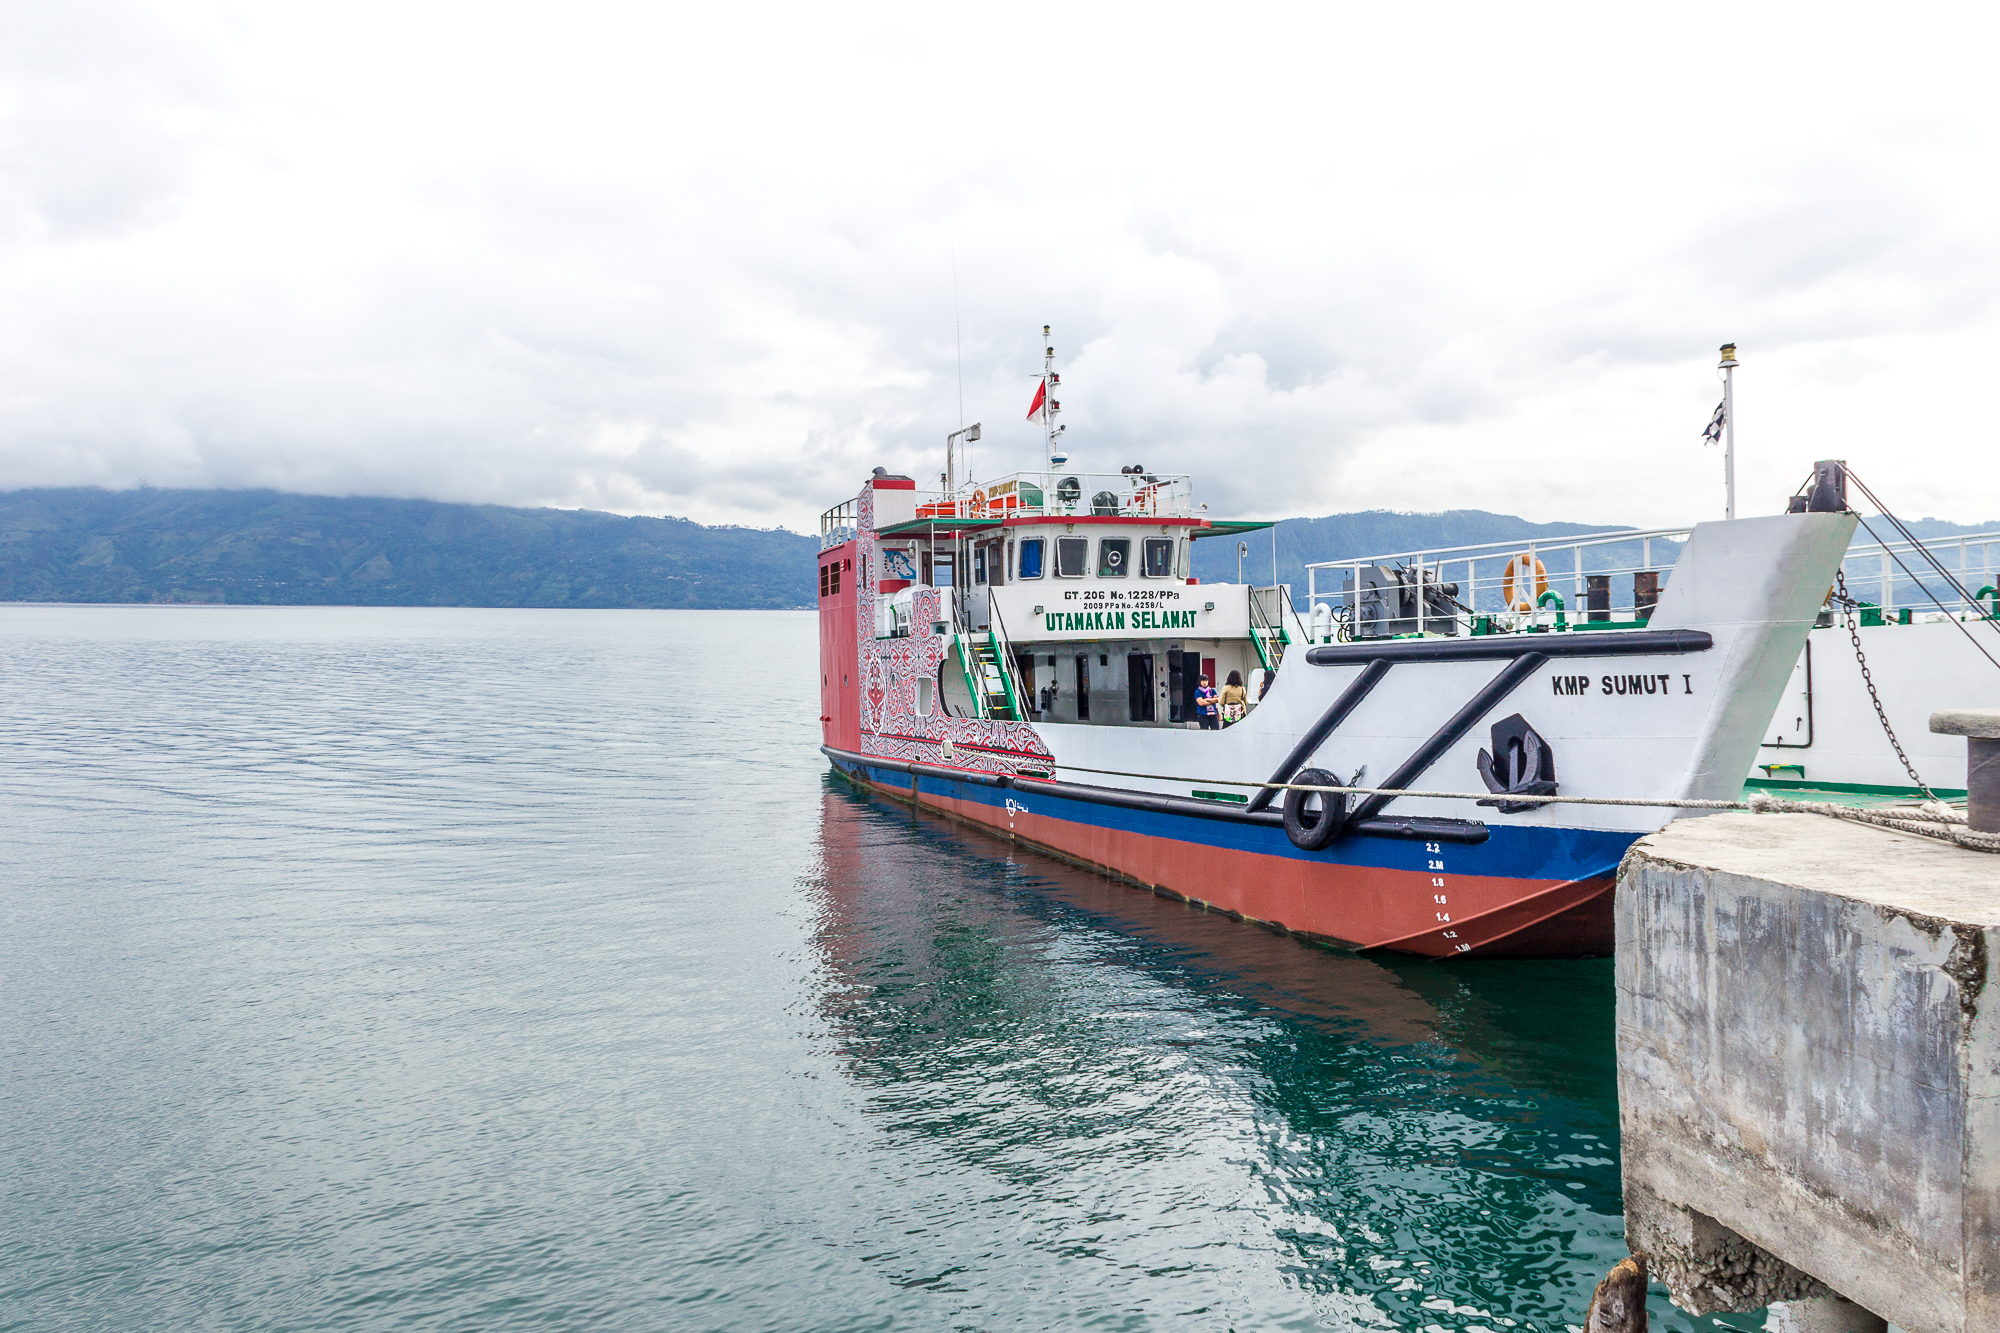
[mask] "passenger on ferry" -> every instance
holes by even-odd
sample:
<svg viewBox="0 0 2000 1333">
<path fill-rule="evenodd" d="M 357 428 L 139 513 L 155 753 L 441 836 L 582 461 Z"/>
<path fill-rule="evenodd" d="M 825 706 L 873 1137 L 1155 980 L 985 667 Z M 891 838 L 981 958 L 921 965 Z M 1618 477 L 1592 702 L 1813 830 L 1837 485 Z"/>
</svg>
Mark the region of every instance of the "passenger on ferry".
<svg viewBox="0 0 2000 1333">
<path fill-rule="evenodd" d="M 1239 671 L 1231 670 L 1220 694 L 1220 712 L 1222 726 L 1227 726 L 1241 720 L 1249 710 L 1248 694 Z"/>
<path fill-rule="evenodd" d="M 1211 684 L 1209 677 L 1204 675 L 1199 678 L 1199 685 L 1196 696 L 1198 720 L 1201 729 L 1219 729 L 1217 710 L 1218 695 Z"/>
</svg>

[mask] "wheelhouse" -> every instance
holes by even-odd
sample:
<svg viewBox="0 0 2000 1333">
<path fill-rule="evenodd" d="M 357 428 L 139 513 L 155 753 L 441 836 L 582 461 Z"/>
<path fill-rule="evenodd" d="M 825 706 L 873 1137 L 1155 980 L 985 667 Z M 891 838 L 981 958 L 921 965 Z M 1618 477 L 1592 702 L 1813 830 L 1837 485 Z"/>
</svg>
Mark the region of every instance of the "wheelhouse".
<svg viewBox="0 0 2000 1333">
<path fill-rule="evenodd" d="M 912 704 L 950 716 L 1002 718 L 1048 724 L 1136 727 L 1195 727 L 1201 678 L 1219 690 L 1234 674 L 1255 706 L 1280 663 L 1285 645 L 1303 636 L 1284 588 L 1201 583 L 1191 574 L 1194 542 L 1261 529 L 1269 524 L 1212 520 L 1196 510 L 1190 477 L 1131 469 L 1114 476 L 1079 472 L 1019 473 L 938 493 L 919 491 L 910 479 L 879 472 L 871 485 L 868 525 L 857 530 L 851 505 L 827 512 L 822 535 L 830 549 L 850 532 L 861 531 L 858 578 L 875 593 L 874 635 L 878 642 L 933 634 L 946 640 L 934 681 L 912 693 Z"/>
</svg>

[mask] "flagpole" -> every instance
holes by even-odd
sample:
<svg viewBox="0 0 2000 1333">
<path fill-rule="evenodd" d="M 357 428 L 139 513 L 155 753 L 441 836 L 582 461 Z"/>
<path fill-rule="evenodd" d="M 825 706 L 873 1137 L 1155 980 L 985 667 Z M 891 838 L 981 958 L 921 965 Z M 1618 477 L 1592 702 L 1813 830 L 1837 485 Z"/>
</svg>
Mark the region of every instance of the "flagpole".
<svg viewBox="0 0 2000 1333">
<path fill-rule="evenodd" d="M 1724 372 L 1724 437 L 1726 501 L 1725 518 L 1732 521 L 1735 517 L 1736 495 L 1734 468 L 1734 430 L 1735 416 L 1733 408 L 1733 371 L 1738 365 L 1735 344 L 1722 345 L 1720 367 Z"/>
</svg>

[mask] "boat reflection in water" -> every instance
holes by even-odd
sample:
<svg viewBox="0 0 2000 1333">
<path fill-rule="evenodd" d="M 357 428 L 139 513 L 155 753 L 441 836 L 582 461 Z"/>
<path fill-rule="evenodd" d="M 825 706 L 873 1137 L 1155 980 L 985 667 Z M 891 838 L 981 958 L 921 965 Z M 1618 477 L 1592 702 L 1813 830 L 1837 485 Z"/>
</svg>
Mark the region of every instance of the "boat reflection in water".
<svg viewBox="0 0 2000 1333">
<path fill-rule="evenodd" d="M 868 1150 L 900 1177 L 894 1242 L 869 1258 L 888 1281 L 925 1289 L 969 1326 L 1143 1327 L 1196 1314 L 1199 1327 L 1540 1328 L 1576 1323 L 1595 1281 L 1624 1253 L 1616 1149 L 1611 970 L 1609 962 L 1492 962 L 1470 967 L 1347 955 L 1238 925 L 1030 852 L 995 853 L 991 840 L 832 780 L 825 794 L 816 946 L 829 971 L 822 1017 L 866 1118 Z M 1687 1317 L 1660 1305 L 1661 1327 L 1690 1327 Z"/>
</svg>

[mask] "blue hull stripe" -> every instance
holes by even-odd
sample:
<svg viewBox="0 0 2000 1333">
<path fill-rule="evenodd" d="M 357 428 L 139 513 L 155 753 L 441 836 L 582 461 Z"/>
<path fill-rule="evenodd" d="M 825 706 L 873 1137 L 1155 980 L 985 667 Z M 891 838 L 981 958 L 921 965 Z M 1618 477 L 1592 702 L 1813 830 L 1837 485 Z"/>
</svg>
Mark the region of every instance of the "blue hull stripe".
<svg viewBox="0 0 2000 1333">
<path fill-rule="evenodd" d="M 1430 855 L 1421 841 L 1376 837 L 1346 837 L 1321 853 L 1301 851 L 1278 828 L 1111 806 L 1038 793 L 1030 781 L 1002 788 L 923 776 L 915 777 L 920 794 L 980 805 L 1002 812 L 1010 801 L 1021 810 L 1079 825 L 1128 832 L 1226 850 L 1326 864 L 1426 872 Z M 1638 833 L 1558 827 L 1492 825 L 1487 842 L 1449 847 L 1451 874 L 1562 882 L 1611 875 Z M 869 781 L 894 790 L 908 790 L 912 777 L 907 773 L 868 766 L 862 770 Z"/>
</svg>

